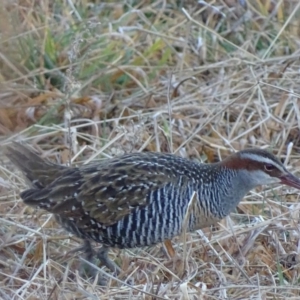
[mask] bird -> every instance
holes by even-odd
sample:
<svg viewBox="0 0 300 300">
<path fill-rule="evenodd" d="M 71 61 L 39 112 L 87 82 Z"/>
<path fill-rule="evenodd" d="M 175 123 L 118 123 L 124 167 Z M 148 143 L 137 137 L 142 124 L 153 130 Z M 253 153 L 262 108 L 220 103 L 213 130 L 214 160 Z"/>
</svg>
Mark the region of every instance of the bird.
<svg viewBox="0 0 300 300">
<path fill-rule="evenodd" d="M 91 261 L 95 255 L 111 271 L 118 273 L 120 269 L 108 256 L 108 250 L 112 247 L 121 249 L 151 246 L 180 235 L 183 231 L 190 232 L 215 224 L 230 214 L 249 191 L 261 185 L 281 184 L 300 189 L 300 179 L 289 172 L 280 160 L 270 152 L 260 149 L 247 149 L 236 152 L 216 163 L 202 163 L 166 153 L 146 152 L 130 153 L 104 160 L 96 160 L 80 166 L 66 166 L 54 163 L 41 157 L 38 153 L 26 144 L 14 142 L 6 146 L 5 154 L 24 175 L 30 187 L 19 194 L 25 204 L 52 213 L 59 224 L 67 231 L 83 240 L 83 248 L 87 261 Z M 91 241 L 103 244 L 98 253 L 94 253 Z M 191 207 L 190 199 L 196 197 Z"/>
</svg>

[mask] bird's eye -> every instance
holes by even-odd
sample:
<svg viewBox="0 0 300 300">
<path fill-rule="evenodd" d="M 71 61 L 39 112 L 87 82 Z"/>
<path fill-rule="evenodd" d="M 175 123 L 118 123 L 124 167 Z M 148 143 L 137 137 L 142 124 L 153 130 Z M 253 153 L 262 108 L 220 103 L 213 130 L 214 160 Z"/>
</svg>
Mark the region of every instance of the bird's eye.
<svg viewBox="0 0 300 300">
<path fill-rule="evenodd" d="M 271 164 L 265 164 L 264 166 L 265 170 L 269 172 L 275 170 L 275 166 Z"/>
</svg>

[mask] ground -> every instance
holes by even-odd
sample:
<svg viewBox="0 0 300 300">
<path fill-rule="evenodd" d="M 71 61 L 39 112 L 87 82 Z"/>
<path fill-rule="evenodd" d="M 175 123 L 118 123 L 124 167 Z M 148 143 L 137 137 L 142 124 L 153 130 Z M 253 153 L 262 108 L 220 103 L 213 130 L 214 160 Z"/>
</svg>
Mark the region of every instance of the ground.
<svg viewBox="0 0 300 300">
<path fill-rule="evenodd" d="M 124 250 L 111 250 L 110 255 L 123 270 L 118 281 L 110 278 L 105 288 L 78 274 L 81 255 L 69 252 L 79 246 L 80 241 L 60 228 L 49 214 L 24 206 L 18 193 L 26 188 L 26 181 L 2 154 L 2 148 L 13 140 L 22 140 L 33 146 L 46 158 L 58 163 L 74 165 L 136 151 L 150 151 L 171 152 L 181 156 L 210 163 L 222 159 L 235 150 L 254 147 L 268 149 L 282 159 L 293 173 L 299 174 L 300 165 L 299 114 L 300 74 L 299 52 L 300 38 L 300 2 L 295 0 L 269 1 L 216 0 L 212 1 L 92 1 L 2 0 L 0 4 L 0 283 L 0 299 L 288 299 L 300 299 L 299 276 L 299 197 L 296 190 L 280 186 L 262 187 L 248 194 L 230 216 L 214 226 L 172 240 L 173 250 L 169 243 L 144 249 Z"/>
</svg>

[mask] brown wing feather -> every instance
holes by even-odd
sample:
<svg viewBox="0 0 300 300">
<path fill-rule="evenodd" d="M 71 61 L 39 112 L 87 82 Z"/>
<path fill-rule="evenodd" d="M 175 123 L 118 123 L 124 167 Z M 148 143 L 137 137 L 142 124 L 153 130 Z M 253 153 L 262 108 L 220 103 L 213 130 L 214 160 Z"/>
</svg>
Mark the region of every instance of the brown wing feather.
<svg viewBox="0 0 300 300">
<path fill-rule="evenodd" d="M 133 162 L 115 161 L 105 166 L 99 166 L 99 171 L 91 174 L 82 172 L 83 183 L 81 191 L 78 195 L 78 201 L 80 201 L 85 212 L 88 212 L 89 216 L 93 218 L 98 222 L 106 226 L 112 225 L 131 213 L 132 210 L 138 207 L 143 207 L 149 204 L 149 197 L 146 195 L 155 190 L 160 189 L 175 179 L 171 174 L 157 170 L 158 166 L 148 162 L 138 160 Z"/>
<path fill-rule="evenodd" d="M 137 153 L 105 161 L 97 162 L 77 168 L 64 168 L 55 180 L 46 187 L 42 189 L 30 189 L 21 193 L 22 198 L 26 204 L 44 209 L 54 214 L 58 214 L 63 218 L 72 219 L 78 227 L 84 226 L 91 218 L 96 222 L 104 226 L 109 226 L 114 224 L 129 214 L 134 209 L 148 205 L 149 198 L 147 195 L 152 191 L 163 188 L 167 184 L 176 180 L 174 169 L 176 169 L 176 163 L 172 166 L 165 166 L 164 155 Z M 156 160 L 157 156 L 161 159 Z"/>
</svg>

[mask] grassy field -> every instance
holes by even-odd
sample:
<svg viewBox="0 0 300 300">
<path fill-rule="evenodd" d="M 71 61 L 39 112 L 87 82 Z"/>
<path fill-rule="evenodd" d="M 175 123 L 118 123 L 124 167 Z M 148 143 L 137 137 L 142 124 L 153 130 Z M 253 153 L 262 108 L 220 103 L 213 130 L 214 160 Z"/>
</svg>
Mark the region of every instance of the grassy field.
<svg viewBox="0 0 300 300">
<path fill-rule="evenodd" d="M 77 164 L 86 163 L 96 158 L 107 158 L 134 151 L 152 151 L 169 152 L 205 162 L 213 162 L 225 157 L 233 151 L 251 147 L 269 149 L 284 161 L 296 175 L 300 170 L 300 2 L 296 0 L 273 0 L 151 1 L 49 0 L 2 0 L 0 4 L 0 299 L 9 299 L 257 299 L 300 299 L 299 270 L 300 257 L 299 196 L 295 190 L 280 186 L 258 189 L 250 193 L 230 216 L 212 228 L 207 228 L 172 240 L 174 254 L 169 244 L 134 250 L 111 250 L 110 255 L 123 270 L 118 281 L 110 278 L 106 287 L 79 275 L 80 253 L 70 254 L 71 250 L 79 246 L 80 240 L 68 234 L 56 224 L 51 215 L 25 206 L 18 195 L 26 186 L 24 179 L 2 154 L 1 147 L 13 140 L 23 140 L 41 152 L 43 156 L 55 162 Z"/>
</svg>

